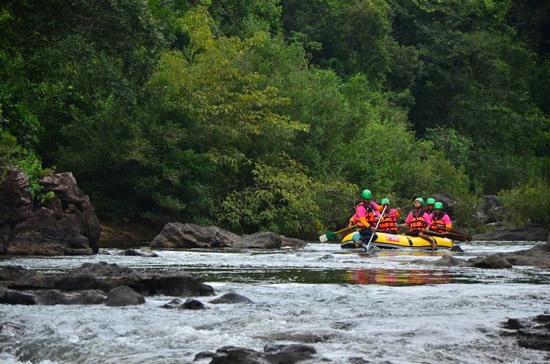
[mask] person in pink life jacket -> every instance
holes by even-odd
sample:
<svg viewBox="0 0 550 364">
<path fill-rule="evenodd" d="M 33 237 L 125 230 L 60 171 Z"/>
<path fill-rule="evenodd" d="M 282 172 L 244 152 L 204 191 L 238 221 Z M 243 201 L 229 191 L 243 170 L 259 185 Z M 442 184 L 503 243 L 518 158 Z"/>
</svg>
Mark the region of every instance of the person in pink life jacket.
<svg viewBox="0 0 550 364">
<path fill-rule="evenodd" d="M 434 206 L 434 211 L 431 217 L 432 221 L 428 229 L 437 233 L 445 234 L 449 230 L 453 228 L 452 222 L 448 214 L 443 211 L 444 205 L 440 202 L 436 202 Z"/>
<path fill-rule="evenodd" d="M 405 226 L 407 226 L 411 229 L 405 234 L 412 236 L 417 236 L 429 242 L 430 242 L 432 251 L 436 250 L 436 240 L 423 232 L 432 224 L 431 216 L 427 213 L 423 207 L 424 205 L 424 200 L 421 198 L 416 198 L 414 204 L 414 210 L 410 212 L 405 220 Z"/>
<path fill-rule="evenodd" d="M 387 197 L 381 200 L 380 205 L 378 205 L 378 211 L 381 215 L 383 211 L 384 213 L 380 217 L 380 222 L 378 226 L 378 231 L 386 233 L 396 234 L 398 232 L 397 225 L 397 219 L 401 214 L 401 209 L 399 208 L 396 209 L 390 208 L 390 201 Z"/>
<path fill-rule="evenodd" d="M 379 205 L 372 201 L 372 194 L 370 190 L 366 189 L 361 192 L 362 201 L 356 206 L 355 214 L 349 219 L 349 226 L 356 224 L 360 234 L 360 240 L 367 244 L 375 230 L 376 222 L 380 215 L 377 210 Z"/>
</svg>

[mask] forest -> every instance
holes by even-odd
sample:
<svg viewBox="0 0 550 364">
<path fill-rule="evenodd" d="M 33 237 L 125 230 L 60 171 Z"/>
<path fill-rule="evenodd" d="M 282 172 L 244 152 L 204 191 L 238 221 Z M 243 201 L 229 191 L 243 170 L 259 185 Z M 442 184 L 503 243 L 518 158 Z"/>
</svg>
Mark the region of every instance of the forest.
<svg viewBox="0 0 550 364">
<path fill-rule="evenodd" d="M 47 171 L 72 171 L 82 190 L 90 196 L 101 221 L 156 226 L 172 221 L 219 225 L 238 233 L 270 231 L 309 240 L 328 230 L 344 227 L 363 188 L 371 189 L 377 201 L 388 196 L 394 206 L 409 207 L 415 198 L 447 193 L 460 202 L 454 217 L 457 225 L 483 230 L 472 216 L 483 195 L 498 195 L 513 223 L 535 223 L 550 229 L 550 2 L 541 0 L 66 0 L 4 0 L 0 6 L 0 183 L 8 168 L 21 167 L 30 177 L 32 194 L 38 205 L 47 199 L 37 182 Z"/>
</svg>

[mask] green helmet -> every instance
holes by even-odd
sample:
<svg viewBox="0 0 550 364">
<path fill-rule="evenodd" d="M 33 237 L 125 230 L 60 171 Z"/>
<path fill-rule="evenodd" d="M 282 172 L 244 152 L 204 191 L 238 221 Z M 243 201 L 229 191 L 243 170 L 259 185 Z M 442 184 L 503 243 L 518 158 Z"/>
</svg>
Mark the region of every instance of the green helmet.
<svg viewBox="0 0 550 364">
<path fill-rule="evenodd" d="M 362 191 L 361 195 L 363 199 L 372 199 L 372 194 L 370 190 L 366 189 Z"/>
<path fill-rule="evenodd" d="M 428 198 L 426 202 L 427 205 L 434 205 L 435 203 L 435 199 L 433 198 Z"/>
<path fill-rule="evenodd" d="M 436 202 L 434 205 L 434 209 L 438 209 L 441 210 L 445 207 L 444 206 L 442 202 Z"/>
<path fill-rule="evenodd" d="M 423 207 L 425 204 L 425 203 L 423 199 L 419 197 L 420 198 L 416 198 L 415 201 L 419 201 Z"/>
<path fill-rule="evenodd" d="M 390 200 L 387 198 L 385 198 L 381 200 L 381 205 L 387 204 L 390 205 Z"/>
</svg>

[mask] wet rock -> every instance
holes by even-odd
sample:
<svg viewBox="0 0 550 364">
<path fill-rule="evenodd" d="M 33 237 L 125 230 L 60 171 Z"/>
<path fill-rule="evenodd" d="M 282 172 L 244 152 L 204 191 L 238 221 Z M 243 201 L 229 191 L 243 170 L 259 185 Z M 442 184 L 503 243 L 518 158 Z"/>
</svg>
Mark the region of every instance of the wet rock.
<svg viewBox="0 0 550 364">
<path fill-rule="evenodd" d="M 210 301 L 209 303 L 216 304 L 227 304 L 240 303 L 253 304 L 254 302 L 250 299 L 244 296 L 240 295 L 236 293 L 230 292 L 231 293 L 227 293 L 220 297 Z"/>
<path fill-rule="evenodd" d="M 299 239 L 289 238 L 270 232 L 259 233 L 248 235 L 240 236 L 215 226 L 205 227 L 187 223 L 172 222 L 165 225 L 160 234 L 156 236 L 150 244 L 151 248 L 182 249 L 205 248 L 263 249 L 278 249 L 284 246 L 298 248 L 306 246 L 307 242 Z"/>
<path fill-rule="evenodd" d="M 7 177 L 0 186 L 0 244 L 3 254 L 18 255 L 88 255 L 97 253 L 101 227 L 89 198 L 78 187 L 76 181 L 70 172 L 62 173 L 51 173 L 45 176 L 38 182 L 43 188 L 44 193 L 53 192 L 54 198 L 41 206 L 36 205 L 30 194 L 28 177 L 21 171 L 17 169 L 9 169 Z"/>
<path fill-rule="evenodd" d="M 29 294 L 23 293 L 0 286 L 0 304 L 15 304 L 32 305 L 36 304 L 35 298 Z"/>
<path fill-rule="evenodd" d="M 206 309 L 205 305 L 200 301 L 198 300 L 189 298 L 182 304 L 178 307 L 178 309 L 197 310 Z"/>
<path fill-rule="evenodd" d="M 232 247 L 238 249 L 277 249 L 281 248 L 282 240 L 280 235 L 269 232 L 264 233 L 259 233 L 250 235 L 246 235 L 237 241 L 233 243 Z"/>
<path fill-rule="evenodd" d="M 114 264 L 108 264 L 104 262 L 98 263 L 88 263 L 65 273 L 46 275 L 42 273 L 15 266 L 0 267 L 0 284 L 9 289 L 24 290 L 38 290 L 55 289 L 61 291 L 99 290 L 107 293 L 114 288 L 125 285 L 142 294 L 149 295 L 188 296 L 209 296 L 214 294 L 213 288 L 201 282 L 197 276 L 179 271 L 147 270 L 147 272 L 141 272 Z"/>
<path fill-rule="evenodd" d="M 108 306 L 123 306 L 144 304 L 145 300 L 143 296 L 127 286 L 120 286 L 111 290 L 108 294 L 105 303 Z"/>
<path fill-rule="evenodd" d="M 548 230 L 541 227 L 535 226 L 525 226 L 516 228 L 508 229 L 500 227 L 491 232 L 486 234 L 482 234 L 474 235 L 472 240 L 476 241 L 546 241 L 549 235 Z"/>
<path fill-rule="evenodd" d="M 550 351 L 550 312 L 530 318 L 522 319 L 512 318 L 502 324 L 502 327 L 510 331 L 503 332 L 502 334 L 516 337 L 520 346 L 526 348 L 536 350 Z"/>
<path fill-rule="evenodd" d="M 38 304 L 43 305 L 56 305 L 60 304 L 65 305 L 88 305 L 101 304 L 105 302 L 107 297 L 104 292 L 96 290 L 92 290 L 73 292 L 64 292 L 57 290 L 48 290 L 44 291 L 35 292 L 34 295 Z"/>
<path fill-rule="evenodd" d="M 295 238 L 290 238 L 283 235 L 281 235 L 281 247 L 289 247 L 294 249 L 298 249 L 303 248 L 307 245 L 307 242 L 303 240 Z"/>
<path fill-rule="evenodd" d="M 471 266 L 479 268 L 494 269 L 498 269 L 513 268 L 512 264 L 505 259 L 498 255 L 494 255 L 487 257 L 478 259 L 474 259 L 471 263 Z"/>
<path fill-rule="evenodd" d="M 158 257 L 158 254 L 154 253 L 151 249 L 147 247 L 142 247 L 144 248 L 136 249 L 129 249 L 125 250 L 123 255 L 126 256 L 132 256 L 151 257 Z"/>
<path fill-rule="evenodd" d="M 181 299 L 177 298 L 173 299 L 162 306 L 160 307 L 167 309 L 175 309 L 179 307 L 179 306 L 183 304 L 183 302 Z"/>
<path fill-rule="evenodd" d="M 150 245 L 153 248 L 207 248 L 230 247 L 235 241 L 241 238 L 237 235 L 217 227 L 203 227 L 198 225 L 186 223 L 172 222 L 166 224 L 160 234 L 154 238 Z"/>
<path fill-rule="evenodd" d="M 434 265 L 437 266 L 451 267 L 454 266 L 464 266 L 467 262 L 463 259 L 456 258 L 449 254 L 444 254 L 441 258 L 441 259 L 435 262 Z"/>
<path fill-rule="evenodd" d="M 279 363 L 292 364 L 307 360 L 313 359 L 316 351 L 313 347 L 301 344 L 279 345 L 268 344 L 264 348 L 264 352 L 258 352 L 251 349 L 231 346 L 226 346 L 218 349 L 212 358 L 210 364 L 257 364 L 261 363 L 272 364 Z"/>
</svg>

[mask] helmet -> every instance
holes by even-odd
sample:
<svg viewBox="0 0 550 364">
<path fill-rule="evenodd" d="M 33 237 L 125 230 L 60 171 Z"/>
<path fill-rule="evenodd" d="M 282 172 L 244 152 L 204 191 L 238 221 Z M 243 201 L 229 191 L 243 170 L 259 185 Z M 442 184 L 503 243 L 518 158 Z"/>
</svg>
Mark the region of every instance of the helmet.
<svg viewBox="0 0 550 364">
<path fill-rule="evenodd" d="M 387 198 L 383 198 L 385 199 L 382 199 L 380 203 L 383 205 L 386 204 L 390 205 L 390 200 Z"/>
<path fill-rule="evenodd" d="M 362 191 L 361 195 L 363 199 L 372 199 L 372 194 L 370 190 L 366 189 Z"/>
<path fill-rule="evenodd" d="M 438 209 L 441 210 L 445 207 L 444 206 L 442 202 L 436 202 L 434 205 L 434 209 Z"/>
<path fill-rule="evenodd" d="M 416 198 L 415 201 L 419 201 L 423 207 L 425 204 L 423 199 L 419 197 L 420 198 Z"/>
<path fill-rule="evenodd" d="M 435 199 L 433 198 L 428 198 L 426 202 L 427 205 L 431 205 L 435 204 Z"/>
</svg>

